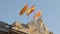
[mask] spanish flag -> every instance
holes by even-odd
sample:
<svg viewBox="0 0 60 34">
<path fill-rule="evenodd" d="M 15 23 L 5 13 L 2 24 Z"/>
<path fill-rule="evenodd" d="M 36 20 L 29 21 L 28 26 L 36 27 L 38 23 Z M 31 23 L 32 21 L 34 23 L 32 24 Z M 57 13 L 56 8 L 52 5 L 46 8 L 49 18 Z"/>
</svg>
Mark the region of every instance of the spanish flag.
<svg viewBox="0 0 60 34">
<path fill-rule="evenodd" d="M 20 12 L 20 15 L 23 15 L 26 11 L 28 8 L 28 4 L 26 4 Z"/>
<path fill-rule="evenodd" d="M 32 17 L 36 19 L 39 17 L 41 17 L 41 11 L 39 11 Z"/>
<path fill-rule="evenodd" d="M 31 14 L 35 9 L 35 8 L 34 4 L 30 9 L 27 10 L 27 16 Z"/>
</svg>

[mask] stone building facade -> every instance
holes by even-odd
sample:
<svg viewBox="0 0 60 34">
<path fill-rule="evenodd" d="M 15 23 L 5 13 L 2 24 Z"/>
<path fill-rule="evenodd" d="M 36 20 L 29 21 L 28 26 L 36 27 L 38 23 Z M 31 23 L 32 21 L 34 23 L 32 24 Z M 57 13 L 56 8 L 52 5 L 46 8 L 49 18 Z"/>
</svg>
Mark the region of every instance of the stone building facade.
<svg viewBox="0 0 60 34">
<path fill-rule="evenodd" d="M 44 24 L 43 20 L 40 18 L 39 18 L 36 20 L 32 19 L 29 23 L 25 24 L 19 23 L 21 22 L 16 21 L 12 24 L 10 25 L 4 22 L 1 22 L 0 20 L 0 34 L 54 34 L 50 31 L 49 30 L 46 24 Z"/>
</svg>

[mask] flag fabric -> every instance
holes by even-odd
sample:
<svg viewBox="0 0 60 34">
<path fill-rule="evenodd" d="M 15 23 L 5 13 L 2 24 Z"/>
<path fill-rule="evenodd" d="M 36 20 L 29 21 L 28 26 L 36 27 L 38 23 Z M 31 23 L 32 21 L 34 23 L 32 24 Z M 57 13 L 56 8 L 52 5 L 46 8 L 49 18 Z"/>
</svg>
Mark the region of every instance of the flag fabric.
<svg viewBox="0 0 60 34">
<path fill-rule="evenodd" d="M 35 9 L 35 8 L 34 4 L 30 9 L 27 10 L 27 16 L 31 14 Z"/>
<path fill-rule="evenodd" d="M 28 4 L 26 4 L 20 12 L 20 15 L 23 15 L 26 11 L 28 8 Z"/>
<path fill-rule="evenodd" d="M 36 19 L 39 17 L 41 17 L 41 11 L 39 11 L 32 17 Z"/>
</svg>

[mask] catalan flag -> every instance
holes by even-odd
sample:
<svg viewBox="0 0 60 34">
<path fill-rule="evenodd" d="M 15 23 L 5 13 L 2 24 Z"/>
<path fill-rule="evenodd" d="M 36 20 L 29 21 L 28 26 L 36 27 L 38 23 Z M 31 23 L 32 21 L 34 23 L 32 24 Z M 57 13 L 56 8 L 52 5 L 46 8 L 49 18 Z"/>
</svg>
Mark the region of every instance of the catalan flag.
<svg viewBox="0 0 60 34">
<path fill-rule="evenodd" d="M 28 8 L 28 4 L 26 4 L 20 12 L 20 15 L 23 15 L 26 11 Z"/>
<path fill-rule="evenodd" d="M 36 19 L 37 18 L 41 16 L 41 11 L 39 11 L 32 17 Z"/>
</svg>

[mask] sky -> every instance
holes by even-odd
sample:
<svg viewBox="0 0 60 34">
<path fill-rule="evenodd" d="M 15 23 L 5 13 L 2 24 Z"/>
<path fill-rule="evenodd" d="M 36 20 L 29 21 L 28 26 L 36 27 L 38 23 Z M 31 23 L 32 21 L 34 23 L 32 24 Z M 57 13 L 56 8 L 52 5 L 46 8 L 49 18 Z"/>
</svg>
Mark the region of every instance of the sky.
<svg viewBox="0 0 60 34">
<path fill-rule="evenodd" d="M 0 0 L 0 21 L 7 22 L 5 23 L 11 24 L 15 21 L 18 21 L 25 24 L 29 22 L 29 19 L 30 21 L 33 17 L 33 16 L 37 11 L 42 9 L 42 18 L 45 24 L 48 26 L 49 30 L 50 31 L 51 31 L 55 34 L 60 34 L 59 30 L 60 32 L 60 26 L 59 28 L 60 24 L 60 0 Z M 28 4 L 29 8 L 34 5 L 35 5 L 36 8 L 35 11 L 28 16 L 25 15 L 27 14 L 25 14 L 21 16 L 20 17 L 19 13 L 24 6 L 25 5 Z"/>
</svg>

